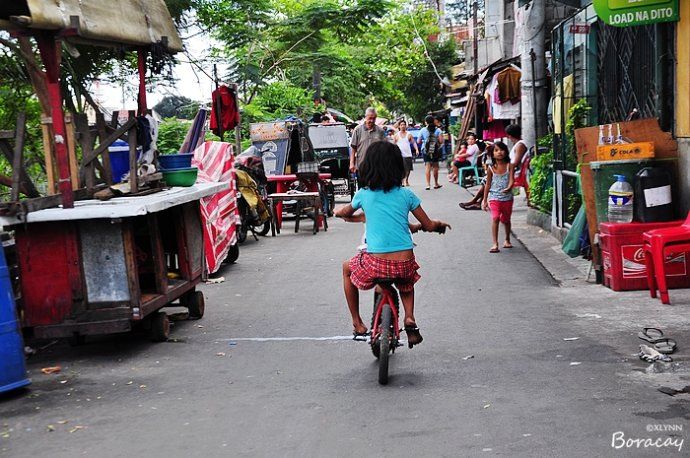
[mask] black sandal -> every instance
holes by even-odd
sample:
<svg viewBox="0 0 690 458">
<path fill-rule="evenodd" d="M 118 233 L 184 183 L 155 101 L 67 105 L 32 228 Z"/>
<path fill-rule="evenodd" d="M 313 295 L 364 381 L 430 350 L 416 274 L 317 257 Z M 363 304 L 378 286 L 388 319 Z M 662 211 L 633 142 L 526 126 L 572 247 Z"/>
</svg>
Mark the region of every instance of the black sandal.
<svg viewBox="0 0 690 458">
<path fill-rule="evenodd" d="M 405 325 L 404 330 L 407 334 L 408 342 L 408 347 L 411 349 L 414 345 L 418 345 L 423 341 L 423 337 L 422 337 L 416 324 L 412 325 Z"/>
<path fill-rule="evenodd" d="M 371 336 L 371 332 L 368 330 L 365 332 L 361 333 L 354 331 L 353 332 L 353 340 L 358 341 L 365 341 L 367 337 Z"/>
</svg>

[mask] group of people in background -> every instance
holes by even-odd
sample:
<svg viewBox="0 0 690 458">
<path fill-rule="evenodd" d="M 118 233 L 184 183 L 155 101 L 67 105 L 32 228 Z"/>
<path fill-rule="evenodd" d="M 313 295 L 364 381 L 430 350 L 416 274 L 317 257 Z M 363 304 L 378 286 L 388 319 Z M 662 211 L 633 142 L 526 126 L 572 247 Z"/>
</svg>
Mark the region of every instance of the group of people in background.
<svg viewBox="0 0 690 458">
<path fill-rule="evenodd" d="M 506 135 L 513 145 L 510 149 L 505 142 L 499 141 L 491 142 L 479 140 L 475 133 L 468 134 L 466 138 L 458 141 L 450 164 L 449 181 L 456 184 L 462 180 L 461 169 L 476 165 L 484 168 L 484 175 L 479 188 L 472 200 L 458 204 L 465 210 L 483 210 L 491 212 L 492 220 L 491 230 L 493 243 L 489 251 L 494 254 L 500 252 L 499 241 L 499 228 L 502 223 L 505 230 L 505 238 L 501 248 L 512 248 L 510 235 L 513 204 L 513 190 L 518 176 L 526 172 L 519 169 L 524 156 L 529 150 L 522 138 L 521 129 L 518 124 L 511 124 L 505 128 Z M 353 131 L 351 145 L 353 152 L 351 157 L 350 168 L 354 173 L 363 159 L 367 149 L 373 142 L 386 140 L 396 145 L 400 151 L 404 162 L 404 171 L 403 186 L 409 186 L 409 177 L 413 167 L 415 157 L 422 156 L 425 166 L 426 190 L 438 189 L 443 186 L 439 181 L 439 173 L 440 163 L 445 160 L 448 135 L 443 133 L 441 119 L 430 115 L 426 117 L 417 140 L 408 130 L 408 121 L 401 120 L 384 129 L 376 124 L 376 112 L 372 107 L 366 111 L 364 123 Z"/>
</svg>

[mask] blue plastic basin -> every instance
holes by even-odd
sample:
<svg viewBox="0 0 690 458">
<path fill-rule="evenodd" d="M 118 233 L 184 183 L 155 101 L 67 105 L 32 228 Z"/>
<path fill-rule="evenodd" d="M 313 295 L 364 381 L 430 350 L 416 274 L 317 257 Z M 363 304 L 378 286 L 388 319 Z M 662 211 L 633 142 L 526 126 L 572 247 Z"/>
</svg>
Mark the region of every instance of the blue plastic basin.
<svg viewBox="0 0 690 458">
<path fill-rule="evenodd" d="M 159 160 L 160 168 L 163 170 L 186 168 L 191 167 L 191 161 L 194 153 L 186 153 L 184 154 L 177 154 L 159 155 L 158 160 Z"/>
</svg>

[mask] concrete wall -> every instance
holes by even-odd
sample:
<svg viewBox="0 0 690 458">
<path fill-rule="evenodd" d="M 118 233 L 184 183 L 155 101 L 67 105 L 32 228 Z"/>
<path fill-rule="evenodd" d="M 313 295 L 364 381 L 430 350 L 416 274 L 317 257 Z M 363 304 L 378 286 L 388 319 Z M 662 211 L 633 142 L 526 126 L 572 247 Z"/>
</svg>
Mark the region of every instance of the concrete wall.
<svg viewBox="0 0 690 458">
<path fill-rule="evenodd" d="M 680 204 L 683 215 L 690 211 L 690 1 L 680 1 L 680 20 L 677 25 L 676 48 L 676 74 L 675 113 L 675 134 L 678 140 L 679 154 L 679 181 L 681 200 Z"/>
</svg>

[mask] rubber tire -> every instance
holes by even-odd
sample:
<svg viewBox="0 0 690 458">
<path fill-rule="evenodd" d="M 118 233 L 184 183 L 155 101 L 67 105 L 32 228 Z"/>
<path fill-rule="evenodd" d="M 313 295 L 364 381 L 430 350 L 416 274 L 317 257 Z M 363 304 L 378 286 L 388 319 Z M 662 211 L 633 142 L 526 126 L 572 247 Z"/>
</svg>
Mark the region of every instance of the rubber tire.
<svg viewBox="0 0 690 458">
<path fill-rule="evenodd" d="M 158 311 L 153 314 L 151 318 L 151 322 L 150 337 L 152 341 L 157 342 L 164 342 L 168 340 L 170 333 L 170 322 L 166 313 L 162 311 Z"/>
<path fill-rule="evenodd" d="M 204 316 L 205 308 L 205 300 L 203 295 L 201 291 L 193 291 L 188 294 L 184 301 L 189 313 L 189 319 L 200 319 Z"/>
<path fill-rule="evenodd" d="M 262 236 L 266 236 L 270 230 L 270 220 L 269 220 L 265 222 L 264 222 L 262 226 L 258 226 L 256 227 L 260 227 L 260 230 L 256 230 L 256 234 Z"/>
<path fill-rule="evenodd" d="M 372 336 L 375 335 L 374 322 L 376 318 L 375 314 L 382 296 L 381 294 L 375 291 L 374 294 L 374 305 L 373 309 L 374 313 L 372 317 L 370 329 L 372 334 Z M 380 355 L 380 346 L 378 340 L 370 340 L 371 347 L 374 357 L 378 359 Z"/>
<path fill-rule="evenodd" d="M 393 336 L 392 321 L 392 312 L 390 307 L 384 307 L 381 316 L 381 332 L 379 342 L 380 347 L 379 356 L 379 367 L 378 380 L 379 384 L 384 385 L 388 384 L 388 373 L 389 365 L 390 347 Z"/>
<path fill-rule="evenodd" d="M 248 232 L 248 228 L 246 227 L 244 223 L 238 225 L 236 230 L 238 243 L 243 243 L 246 241 Z"/>
<path fill-rule="evenodd" d="M 240 251 L 239 246 L 239 242 L 238 242 L 233 245 L 230 246 L 228 253 L 223 263 L 227 263 L 232 264 L 236 262 L 239 256 Z"/>
</svg>

